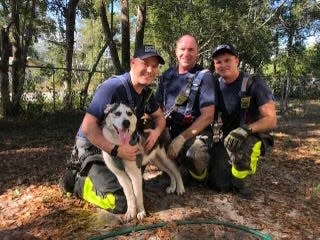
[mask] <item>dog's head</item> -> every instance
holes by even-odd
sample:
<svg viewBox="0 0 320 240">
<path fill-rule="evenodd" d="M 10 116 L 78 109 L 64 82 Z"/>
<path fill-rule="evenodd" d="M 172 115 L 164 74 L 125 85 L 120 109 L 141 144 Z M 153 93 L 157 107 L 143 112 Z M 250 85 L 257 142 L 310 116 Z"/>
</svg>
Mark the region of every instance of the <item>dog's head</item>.
<svg viewBox="0 0 320 240">
<path fill-rule="evenodd" d="M 129 143 L 132 134 L 136 129 L 137 122 L 137 118 L 132 109 L 126 105 L 121 103 L 115 103 L 113 104 L 108 104 L 104 112 L 105 114 L 105 119 L 102 130 L 104 137 L 115 144 L 122 144 Z"/>
<path fill-rule="evenodd" d="M 210 157 L 208 146 L 206 143 L 208 137 L 200 135 L 196 137 L 194 141 L 188 149 L 186 153 L 186 159 L 185 159 L 187 167 L 195 173 L 200 174 L 207 168 L 209 163 Z"/>
</svg>

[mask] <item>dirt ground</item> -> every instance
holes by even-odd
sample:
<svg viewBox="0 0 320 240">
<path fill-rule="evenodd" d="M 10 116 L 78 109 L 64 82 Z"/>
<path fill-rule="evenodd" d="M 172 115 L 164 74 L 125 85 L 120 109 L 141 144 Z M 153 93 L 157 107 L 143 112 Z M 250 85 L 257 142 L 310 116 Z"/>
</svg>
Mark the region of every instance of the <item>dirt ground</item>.
<svg viewBox="0 0 320 240">
<path fill-rule="evenodd" d="M 188 187 L 185 196 L 166 195 L 164 190 L 168 182 L 167 178 L 151 166 L 147 170 L 145 185 L 145 206 L 149 216 L 141 222 L 133 221 L 127 224 L 121 224 L 119 215 L 113 215 L 73 197 L 62 197 L 58 187 L 58 180 L 64 169 L 66 160 L 70 154 L 75 134 L 82 118 L 82 114 L 62 114 L 48 115 L 32 120 L 23 118 L 0 120 L 0 239 L 94 239 L 118 228 L 167 222 L 167 224 L 158 228 L 135 232 L 128 236 L 120 236 L 115 239 L 261 239 L 233 228 L 214 224 L 179 225 L 176 221 L 185 220 L 197 221 L 203 219 L 226 222 L 247 227 L 269 235 L 274 239 L 307 239 L 320 240 L 320 101 L 296 102 L 290 108 L 289 114 L 279 117 L 278 126 L 275 130 L 275 148 L 260 163 L 254 184 L 255 196 L 254 200 L 244 200 L 231 193 L 217 193 L 200 185 Z"/>
</svg>

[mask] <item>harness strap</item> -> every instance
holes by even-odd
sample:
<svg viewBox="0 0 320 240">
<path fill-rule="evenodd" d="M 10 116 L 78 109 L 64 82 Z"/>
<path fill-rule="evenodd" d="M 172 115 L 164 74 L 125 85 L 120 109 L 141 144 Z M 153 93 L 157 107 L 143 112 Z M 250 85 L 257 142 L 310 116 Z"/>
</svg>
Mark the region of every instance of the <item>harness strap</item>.
<svg viewBox="0 0 320 240">
<path fill-rule="evenodd" d="M 126 94 L 128 98 L 130 105 L 130 107 L 134 109 L 135 108 L 135 104 L 133 100 L 132 93 L 131 95 L 130 87 L 127 80 L 122 76 L 119 76 L 120 80 L 121 80 L 122 84 L 125 88 L 126 90 Z M 145 91 L 146 93 L 143 98 L 143 106 L 145 107 L 149 100 L 152 95 L 152 90 L 149 88 L 145 88 Z"/>
<path fill-rule="evenodd" d="M 188 100 L 190 93 L 191 86 L 194 78 L 195 74 L 189 73 L 187 75 L 187 80 L 185 85 L 181 89 L 179 93 L 175 99 L 173 106 L 168 109 L 166 109 L 165 114 L 165 118 L 168 118 L 171 114 L 171 113 L 175 111 L 181 114 L 182 115 L 184 115 L 184 111 L 180 107 L 185 105 Z M 166 91 L 164 91 L 164 101 L 166 98 Z M 173 78 L 174 74 L 170 74 L 172 75 L 169 77 Z M 164 102 L 164 107 L 165 105 L 165 100 Z M 163 89 L 166 90 L 166 88 Z M 172 80 L 174 79 L 169 79 Z"/>
<path fill-rule="evenodd" d="M 163 96 L 162 103 L 163 101 L 163 106 L 166 106 L 167 101 L 166 96 L 167 98 L 167 87 L 165 86 L 163 86 L 163 94 L 162 98 Z M 169 77 L 171 83 L 171 81 L 172 81 L 175 75 L 174 70 L 173 68 L 172 68 L 169 73 L 168 79 Z M 172 110 L 174 107 L 173 105 Z M 168 115 L 170 115 L 169 113 Z"/>
<path fill-rule="evenodd" d="M 226 116 L 227 118 L 228 119 L 223 128 L 223 132 L 227 131 L 231 127 L 235 124 L 237 125 L 237 121 L 239 121 L 239 125 L 247 124 L 246 123 L 248 111 L 249 105 L 250 107 L 251 98 L 250 94 L 248 92 L 255 79 L 254 77 L 247 73 L 243 73 L 243 78 L 241 86 L 241 88 L 238 94 L 239 98 L 238 108 L 237 109 L 233 114 Z M 218 79 L 217 84 L 218 94 L 220 94 L 221 94 L 221 92 L 219 93 L 220 89 L 219 83 L 224 79 L 220 76 Z M 222 104 L 226 104 L 223 101 Z"/>
<path fill-rule="evenodd" d="M 197 73 L 193 80 L 193 81 L 190 87 L 190 91 L 188 100 L 184 115 L 187 116 L 187 115 L 191 115 L 193 106 L 194 106 L 195 100 L 199 89 L 203 79 L 204 74 L 208 72 L 209 71 L 208 69 L 204 69 Z"/>
<path fill-rule="evenodd" d="M 184 106 L 188 100 L 189 98 L 191 87 L 193 83 L 195 76 L 196 75 L 192 73 L 188 73 L 187 75 L 187 79 L 186 83 L 181 90 L 175 100 L 175 105 L 176 107 L 180 106 Z"/>
<path fill-rule="evenodd" d="M 130 104 L 133 109 L 134 106 L 133 98 L 132 96 L 129 85 L 125 78 L 122 76 L 119 77 L 124 87 L 125 87 L 127 96 Z"/>
<path fill-rule="evenodd" d="M 240 93 L 242 98 L 242 93 L 246 93 L 247 91 L 248 81 L 250 77 L 251 76 L 247 73 L 244 73 L 243 79 L 241 87 L 241 91 Z"/>
<path fill-rule="evenodd" d="M 240 125 L 246 124 L 247 117 L 248 111 L 249 105 L 250 107 L 251 96 L 248 95 L 247 92 L 251 84 L 252 83 L 252 78 L 250 78 L 250 74 L 246 73 L 245 72 L 243 78 L 242 82 L 241 89 L 239 93 L 240 101 L 240 121 Z M 251 81 L 249 81 L 250 79 Z"/>
</svg>

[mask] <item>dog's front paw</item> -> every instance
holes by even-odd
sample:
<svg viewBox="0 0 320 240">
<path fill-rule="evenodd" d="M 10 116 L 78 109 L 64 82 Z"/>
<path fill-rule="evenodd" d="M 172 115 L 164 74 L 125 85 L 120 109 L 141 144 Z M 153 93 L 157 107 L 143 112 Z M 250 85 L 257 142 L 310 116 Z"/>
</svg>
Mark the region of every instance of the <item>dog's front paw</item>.
<svg viewBox="0 0 320 240">
<path fill-rule="evenodd" d="M 123 218 L 124 223 L 125 222 L 128 222 L 135 218 L 136 216 L 136 210 L 134 209 L 129 209 L 129 207 Z"/>
<path fill-rule="evenodd" d="M 141 220 L 146 217 L 146 213 L 145 210 L 140 211 L 137 215 L 137 219 L 140 220 Z"/>
<path fill-rule="evenodd" d="M 176 187 L 175 186 L 171 186 L 170 184 L 170 186 L 166 188 L 166 192 L 169 194 L 171 194 L 175 192 L 176 191 Z"/>
<path fill-rule="evenodd" d="M 177 187 L 176 191 L 177 195 L 183 195 L 185 193 L 185 189 L 183 185 L 179 186 L 178 184 Z"/>
</svg>

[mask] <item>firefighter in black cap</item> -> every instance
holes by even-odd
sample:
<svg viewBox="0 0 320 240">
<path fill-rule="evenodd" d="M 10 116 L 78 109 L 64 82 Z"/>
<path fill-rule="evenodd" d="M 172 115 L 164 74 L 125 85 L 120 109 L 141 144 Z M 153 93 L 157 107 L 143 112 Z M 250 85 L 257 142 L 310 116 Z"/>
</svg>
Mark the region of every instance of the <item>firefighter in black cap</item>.
<svg viewBox="0 0 320 240">
<path fill-rule="evenodd" d="M 217 76 L 217 89 L 218 105 L 215 111 L 220 113 L 222 122 L 221 133 L 221 141 L 214 146 L 213 160 L 214 166 L 211 168 L 214 173 L 215 178 L 211 178 L 211 185 L 220 190 L 227 191 L 232 189 L 245 198 L 251 198 L 253 193 L 251 185 L 252 181 L 252 176 L 256 171 L 257 164 L 261 155 L 263 155 L 267 147 L 273 145 L 272 137 L 268 134 L 276 125 L 276 114 L 274 98 L 270 89 L 264 81 L 259 76 L 242 72 L 238 69 L 239 61 L 238 53 L 232 45 L 224 44 L 216 47 L 212 53 L 212 60 Z"/>
</svg>

